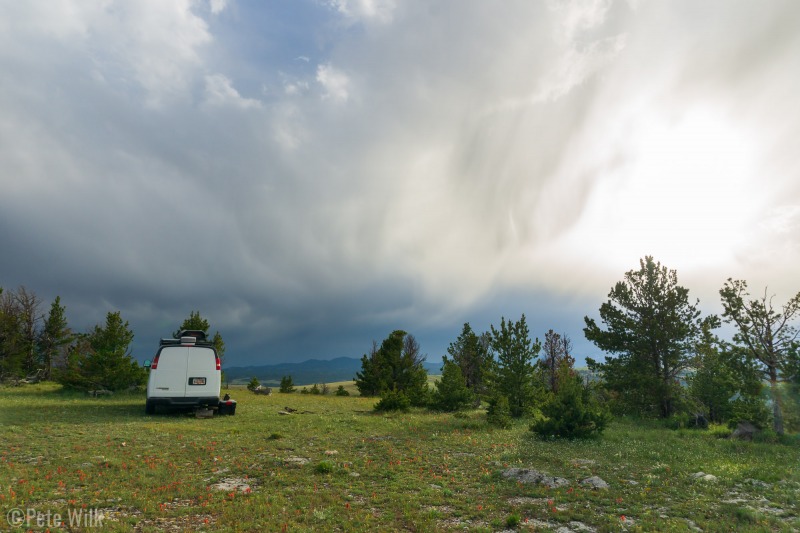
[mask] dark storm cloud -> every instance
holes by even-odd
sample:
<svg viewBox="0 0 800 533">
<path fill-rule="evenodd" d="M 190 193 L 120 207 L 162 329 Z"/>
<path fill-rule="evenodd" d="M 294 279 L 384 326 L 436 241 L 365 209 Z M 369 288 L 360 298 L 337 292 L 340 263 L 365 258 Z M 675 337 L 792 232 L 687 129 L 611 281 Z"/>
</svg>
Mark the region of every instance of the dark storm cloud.
<svg viewBox="0 0 800 533">
<path fill-rule="evenodd" d="M 437 360 L 468 320 L 478 329 L 525 312 L 535 337 L 552 327 L 579 340 L 582 316 L 596 310 L 612 284 L 644 254 L 661 255 L 711 296 L 724 278 L 759 273 L 774 287 L 794 283 L 790 268 L 757 260 L 776 251 L 797 258 L 798 194 L 796 139 L 800 122 L 793 96 L 800 89 L 796 64 L 798 38 L 790 25 L 800 9 L 794 2 L 509 2 L 500 7 L 482 2 L 447 4 L 348 0 L 295 4 L 121 1 L 12 3 L 0 9 L 0 287 L 26 286 L 48 301 L 60 294 L 73 327 L 84 331 L 118 309 L 136 331 L 136 354 L 143 359 L 159 337 L 170 334 L 191 310 L 199 310 L 227 340 L 230 364 L 359 355 L 397 327 L 415 333 L 432 360 Z"/>
</svg>

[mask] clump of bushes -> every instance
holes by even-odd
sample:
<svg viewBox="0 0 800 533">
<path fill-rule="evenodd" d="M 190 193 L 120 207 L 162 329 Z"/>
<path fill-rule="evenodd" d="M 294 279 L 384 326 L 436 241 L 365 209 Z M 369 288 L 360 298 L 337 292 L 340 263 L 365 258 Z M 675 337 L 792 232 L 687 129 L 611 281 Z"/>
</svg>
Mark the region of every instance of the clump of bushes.
<svg viewBox="0 0 800 533">
<path fill-rule="evenodd" d="M 495 396 L 490 399 L 487 411 L 487 421 L 490 425 L 504 429 L 510 428 L 512 424 L 512 419 L 508 399 L 506 396 L 501 395 Z"/>
<path fill-rule="evenodd" d="M 583 383 L 580 377 L 568 366 L 564 365 L 559 371 L 557 390 L 541 410 L 544 417 L 533 423 L 530 429 L 540 437 L 584 438 L 601 434 L 612 418 L 610 412 L 593 397 L 591 388 Z"/>
<path fill-rule="evenodd" d="M 396 411 L 408 411 L 411 405 L 410 401 L 406 394 L 395 389 L 392 389 L 385 392 L 381 397 L 380 401 L 375 405 L 374 410 L 379 412 Z"/>
</svg>

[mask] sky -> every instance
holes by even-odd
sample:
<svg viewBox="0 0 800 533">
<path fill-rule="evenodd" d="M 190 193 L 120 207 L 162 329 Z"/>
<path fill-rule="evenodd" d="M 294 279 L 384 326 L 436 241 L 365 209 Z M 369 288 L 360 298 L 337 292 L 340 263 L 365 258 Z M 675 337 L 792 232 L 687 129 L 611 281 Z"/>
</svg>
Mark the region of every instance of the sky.
<svg viewBox="0 0 800 533">
<path fill-rule="evenodd" d="M 769 290 L 778 305 L 800 290 L 800 31 L 800 3 L 793 0 L 594 0 L 558 1 L 406 0 L 0 0 L 0 287 L 33 291 L 42 301 L 42 314 L 58 294 L 74 331 L 87 331 L 117 310 L 135 333 L 132 355 L 142 362 L 195 309 L 224 337 L 227 366 L 360 356 L 397 328 L 414 334 L 430 361 L 438 361 L 468 321 L 477 332 L 525 314 L 533 338 L 551 329 L 571 337 L 578 359 L 603 355 L 583 337 L 584 316 L 596 317 L 612 286 L 648 254 L 673 270 L 705 313 L 721 313 L 718 291 L 727 278 L 746 279 L 755 295 Z"/>
</svg>

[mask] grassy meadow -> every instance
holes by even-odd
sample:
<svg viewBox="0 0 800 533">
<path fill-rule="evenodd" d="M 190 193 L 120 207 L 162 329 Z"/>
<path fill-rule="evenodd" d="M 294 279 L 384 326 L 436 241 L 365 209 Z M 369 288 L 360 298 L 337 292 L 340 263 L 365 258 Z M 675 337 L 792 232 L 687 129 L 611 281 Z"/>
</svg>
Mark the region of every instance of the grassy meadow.
<svg viewBox="0 0 800 533">
<path fill-rule="evenodd" d="M 97 510 L 104 516 L 101 527 L 71 527 L 72 531 L 503 531 L 699 531 L 800 531 L 800 445 L 796 437 L 777 442 L 743 442 L 726 439 L 724 427 L 706 431 L 665 429 L 657 424 L 617 419 L 600 439 L 584 441 L 537 441 L 523 420 L 510 430 L 488 428 L 482 409 L 458 415 L 414 410 L 404 414 L 373 414 L 375 399 L 276 393 L 261 397 L 239 388 L 228 391 L 238 403 L 236 416 L 199 419 L 184 413 L 144 416 L 144 393 L 95 398 L 61 391 L 57 385 L 43 384 L 0 389 L 0 505 L 4 515 L 14 509 L 59 514 L 65 522 L 69 512 Z M 569 480 L 569 485 L 553 489 L 506 479 L 500 474 L 509 467 L 534 469 Z M 609 489 L 591 489 L 580 481 L 595 475 L 608 483 Z M 13 530 L 42 530 L 34 520 Z M 0 519 L 0 532 L 9 529 L 5 517 Z M 694 478 L 699 471 L 717 479 Z M 279 415 L 287 406 L 297 411 Z"/>
</svg>

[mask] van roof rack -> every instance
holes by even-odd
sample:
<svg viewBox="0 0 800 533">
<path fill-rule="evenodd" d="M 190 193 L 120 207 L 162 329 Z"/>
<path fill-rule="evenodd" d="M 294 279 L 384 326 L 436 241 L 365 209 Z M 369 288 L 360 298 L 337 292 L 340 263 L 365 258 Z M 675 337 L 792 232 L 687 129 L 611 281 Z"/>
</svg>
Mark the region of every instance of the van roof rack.
<svg viewBox="0 0 800 533">
<path fill-rule="evenodd" d="M 211 346 L 211 342 L 207 340 L 207 335 L 205 331 L 199 330 L 182 330 L 175 338 L 162 338 L 160 341 L 160 346 L 173 345 L 180 345 L 189 344 Z"/>
</svg>

